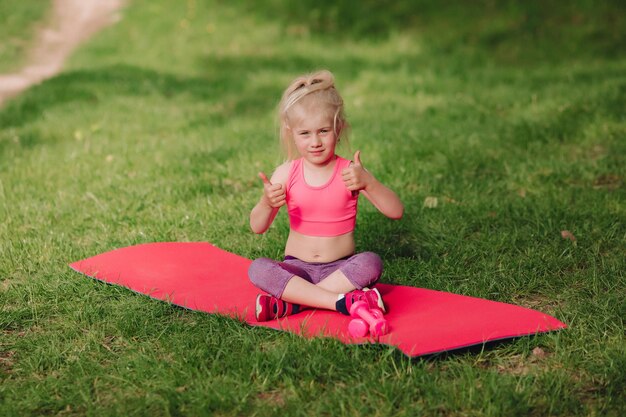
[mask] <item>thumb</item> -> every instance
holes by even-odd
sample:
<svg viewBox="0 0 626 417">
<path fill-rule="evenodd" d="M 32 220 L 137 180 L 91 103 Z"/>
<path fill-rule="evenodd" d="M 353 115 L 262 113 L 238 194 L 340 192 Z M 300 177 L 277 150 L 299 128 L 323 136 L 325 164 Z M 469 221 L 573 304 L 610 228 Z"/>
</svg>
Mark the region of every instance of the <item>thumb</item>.
<svg viewBox="0 0 626 417">
<path fill-rule="evenodd" d="M 270 181 L 264 172 L 259 172 L 258 175 L 261 180 L 262 180 L 265 185 L 272 185 Z"/>
<path fill-rule="evenodd" d="M 360 158 L 360 150 L 357 150 L 354 155 L 354 164 L 357 165 L 362 166 L 362 164 Z"/>
</svg>

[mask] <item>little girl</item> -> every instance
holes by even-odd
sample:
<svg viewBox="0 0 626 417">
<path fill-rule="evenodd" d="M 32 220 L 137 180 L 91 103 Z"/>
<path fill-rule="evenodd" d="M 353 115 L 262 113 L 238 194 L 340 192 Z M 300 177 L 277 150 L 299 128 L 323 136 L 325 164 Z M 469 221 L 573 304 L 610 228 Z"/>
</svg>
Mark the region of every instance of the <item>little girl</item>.
<svg viewBox="0 0 626 417">
<path fill-rule="evenodd" d="M 384 215 L 393 219 L 402 218 L 403 206 L 396 194 L 381 183 L 361 165 L 360 150 L 355 153 L 353 162 L 335 154 L 337 144 L 344 139 L 349 126 L 345 118 L 343 101 L 335 87 L 333 75 L 326 70 L 294 79 L 285 91 L 279 105 L 280 139 L 288 154 L 288 161 L 277 167 L 270 180 L 263 172 L 259 173 L 264 188 L 263 196 L 250 213 L 250 224 L 253 231 L 260 234 L 268 230 L 281 206 L 287 205 L 290 225 L 284 260 L 280 262 L 266 258 L 256 259 L 249 268 L 249 276 L 253 284 L 268 293 L 258 295 L 256 301 L 256 317 L 258 321 L 265 321 L 296 313 L 305 307 L 335 310 L 347 315 L 352 304 L 358 300 L 365 300 L 370 306 L 386 310 L 381 296 L 378 290 L 367 288 L 379 280 L 382 270 L 382 262 L 377 254 L 370 252 L 355 254 L 354 228 L 356 220 L 358 198 L 361 193 Z"/>
</svg>

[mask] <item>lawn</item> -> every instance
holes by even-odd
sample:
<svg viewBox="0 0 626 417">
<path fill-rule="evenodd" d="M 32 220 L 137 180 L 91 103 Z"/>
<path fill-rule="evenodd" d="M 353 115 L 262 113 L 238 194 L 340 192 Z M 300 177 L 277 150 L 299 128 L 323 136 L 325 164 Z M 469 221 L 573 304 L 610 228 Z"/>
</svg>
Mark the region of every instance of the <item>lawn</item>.
<svg viewBox="0 0 626 417">
<path fill-rule="evenodd" d="M 104 30 L 74 53 L 63 72 L 4 104 L 0 116 L 0 415 L 153 415 L 542 416 L 624 415 L 626 408 L 626 265 L 626 13 L 620 2 L 573 1 L 563 8 L 537 1 L 455 1 L 435 7 L 436 2 L 396 2 L 384 7 L 373 1 L 303 1 L 288 9 L 286 1 L 251 2 L 130 0 L 119 23 Z M 333 70 L 352 125 L 351 147 L 340 152 L 349 157 L 359 148 L 364 166 L 397 192 L 406 206 L 402 221 L 387 220 L 362 198 L 357 229 L 357 249 L 377 251 L 386 262 L 382 282 L 435 289 L 526 306 L 551 314 L 569 325 L 567 330 L 452 354 L 411 360 L 389 346 L 346 346 L 328 339 L 306 340 L 290 334 L 249 327 L 232 319 L 184 310 L 87 279 L 69 269 L 67 263 L 124 246 L 157 241 L 206 241 L 248 258 L 281 256 L 289 225 L 284 212 L 265 236 L 252 234 L 247 216 L 261 194 L 258 170 L 269 172 L 281 162 L 274 111 L 283 89 L 295 75 L 321 68 Z M 44 14 L 25 16 L 15 33 L 0 28 L 1 39 L 26 38 Z"/>
<path fill-rule="evenodd" d="M 0 73 L 8 72 L 17 69 L 24 63 L 27 56 L 27 50 L 32 44 L 36 35 L 38 28 L 42 27 L 47 20 L 47 14 L 51 8 L 51 3 L 42 1 L 32 0 L 17 2 L 9 0 L 0 0 L 0 17 L 2 15 L 0 29 Z"/>
</svg>

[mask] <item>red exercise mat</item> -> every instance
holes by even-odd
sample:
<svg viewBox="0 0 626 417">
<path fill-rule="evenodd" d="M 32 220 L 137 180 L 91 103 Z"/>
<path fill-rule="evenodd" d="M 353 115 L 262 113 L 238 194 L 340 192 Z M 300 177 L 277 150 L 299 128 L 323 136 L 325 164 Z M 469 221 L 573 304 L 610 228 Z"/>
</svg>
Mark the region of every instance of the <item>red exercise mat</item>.
<svg viewBox="0 0 626 417">
<path fill-rule="evenodd" d="M 565 324 L 546 314 L 519 306 L 437 291 L 405 286 L 382 284 L 376 286 L 384 298 L 388 311 L 386 316 L 391 332 L 377 340 L 352 338 L 347 331 L 350 318 L 335 312 L 320 310 L 306 310 L 298 314 L 274 321 L 259 323 L 254 319 L 254 300 L 259 291 L 248 280 L 247 271 L 251 261 L 207 243 L 150 243 L 118 249 L 76 262 L 69 265 L 75 270 L 88 276 L 108 283 L 122 286 L 139 293 L 189 309 L 232 316 L 254 326 L 262 326 L 291 332 L 308 337 L 322 336 L 335 338 L 349 344 L 374 342 L 395 346 L 410 357 L 452 350 L 493 341 L 529 335 L 565 328 Z"/>
</svg>

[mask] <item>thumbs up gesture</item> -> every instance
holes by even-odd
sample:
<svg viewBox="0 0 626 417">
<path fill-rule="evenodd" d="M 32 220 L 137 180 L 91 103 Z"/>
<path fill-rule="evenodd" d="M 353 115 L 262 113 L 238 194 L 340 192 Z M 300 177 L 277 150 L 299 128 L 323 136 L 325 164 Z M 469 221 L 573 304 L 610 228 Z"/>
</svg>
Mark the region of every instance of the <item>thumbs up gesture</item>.
<svg viewBox="0 0 626 417">
<path fill-rule="evenodd" d="M 258 175 L 263 182 L 264 190 L 263 201 L 269 206 L 273 208 L 278 208 L 286 204 L 286 193 L 284 185 L 280 183 L 272 184 L 264 172 L 259 172 Z"/>
<path fill-rule="evenodd" d="M 342 178 L 346 187 L 347 188 L 352 191 L 357 191 L 366 189 L 373 180 L 373 176 L 364 168 L 360 158 L 360 151 L 358 150 L 354 153 L 353 163 L 349 167 L 342 170 Z"/>
</svg>

